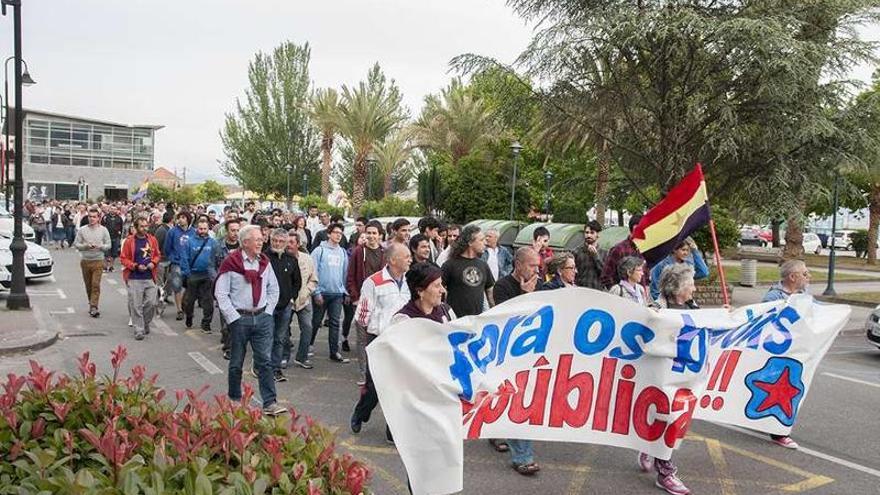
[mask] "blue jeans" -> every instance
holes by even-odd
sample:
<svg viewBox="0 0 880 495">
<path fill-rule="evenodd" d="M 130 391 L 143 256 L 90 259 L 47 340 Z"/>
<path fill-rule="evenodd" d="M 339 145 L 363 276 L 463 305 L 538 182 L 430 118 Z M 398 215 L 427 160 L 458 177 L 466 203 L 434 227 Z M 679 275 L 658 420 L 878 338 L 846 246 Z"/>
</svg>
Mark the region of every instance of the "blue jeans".
<svg viewBox="0 0 880 495">
<path fill-rule="evenodd" d="M 281 371 L 281 362 L 283 357 L 284 349 L 289 346 L 289 327 L 291 319 L 291 313 L 292 309 L 290 304 L 288 304 L 279 310 L 277 307 L 273 314 L 274 324 L 274 332 L 271 355 L 271 366 L 274 371 Z"/>
<path fill-rule="evenodd" d="M 323 304 L 314 306 L 313 325 L 313 332 L 311 338 L 311 342 L 313 345 L 320 325 L 326 312 L 329 316 L 329 332 L 328 337 L 330 357 L 339 353 L 339 342 L 342 311 L 344 296 L 343 294 L 322 294 Z"/>
<path fill-rule="evenodd" d="M 532 463 L 534 461 L 533 456 L 532 440 L 508 439 L 507 442 L 510 448 L 511 458 L 512 463 L 520 465 Z"/>
<path fill-rule="evenodd" d="M 229 324 L 231 351 L 228 373 L 228 395 L 231 400 L 241 400 L 242 396 L 241 386 L 242 370 L 249 341 L 254 354 L 254 367 L 258 374 L 259 389 L 264 407 L 274 404 L 276 400 L 275 384 L 270 364 L 273 335 L 273 316 L 265 312 L 255 316 L 242 316 L 237 320 Z"/>
<path fill-rule="evenodd" d="M 299 329 L 299 340 L 295 360 L 301 363 L 308 361 L 308 349 L 311 342 L 312 334 L 312 326 L 313 308 L 311 302 L 300 310 L 295 312 Z M 289 361 L 290 348 L 288 347 L 286 355 Z"/>
</svg>

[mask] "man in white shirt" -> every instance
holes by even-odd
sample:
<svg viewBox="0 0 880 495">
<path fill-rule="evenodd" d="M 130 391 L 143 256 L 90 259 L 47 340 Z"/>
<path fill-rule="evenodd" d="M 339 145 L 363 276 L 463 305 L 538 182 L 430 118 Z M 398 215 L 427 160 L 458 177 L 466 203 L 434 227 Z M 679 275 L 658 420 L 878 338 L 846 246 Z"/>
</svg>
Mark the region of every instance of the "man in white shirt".
<svg viewBox="0 0 880 495">
<path fill-rule="evenodd" d="M 386 250 L 385 258 L 388 262 L 384 269 L 368 277 L 363 284 L 356 312 L 357 323 L 367 330 L 367 345 L 389 326 L 393 315 L 410 301 L 410 292 L 404 276 L 409 268 L 412 259 L 408 247 L 399 243 L 391 243 Z M 378 397 L 369 370 L 368 362 L 365 388 L 353 411 L 350 421 L 351 430 L 355 433 L 359 433 L 363 423 L 368 422 L 373 409 L 378 405 Z M 389 429 L 386 426 L 386 440 L 393 442 Z"/>
<path fill-rule="evenodd" d="M 228 396 L 232 401 L 242 400 L 241 384 L 242 372 L 247 343 L 251 345 L 254 355 L 254 367 L 257 371 L 264 415 L 275 416 L 288 411 L 276 402 L 276 392 L 270 360 L 273 340 L 274 324 L 273 313 L 279 297 L 279 285 L 266 255 L 262 254 L 263 236 L 259 226 L 249 225 L 242 228 L 239 234 L 242 247 L 231 252 L 221 264 L 214 292 L 218 305 L 229 327 L 231 354 L 228 371 Z"/>
</svg>

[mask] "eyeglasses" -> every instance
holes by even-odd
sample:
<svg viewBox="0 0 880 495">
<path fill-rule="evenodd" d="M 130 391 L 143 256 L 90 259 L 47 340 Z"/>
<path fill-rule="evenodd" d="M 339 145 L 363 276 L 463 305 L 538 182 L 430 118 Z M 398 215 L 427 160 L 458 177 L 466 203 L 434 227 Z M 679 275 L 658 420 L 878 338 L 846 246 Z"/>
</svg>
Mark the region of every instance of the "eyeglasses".
<svg viewBox="0 0 880 495">
<path fill-rule="evenodd" d="M 561 269 L 565 270 L 575 270 L 576 268 L 576 266 L 566 266 Z"/>
</svg>

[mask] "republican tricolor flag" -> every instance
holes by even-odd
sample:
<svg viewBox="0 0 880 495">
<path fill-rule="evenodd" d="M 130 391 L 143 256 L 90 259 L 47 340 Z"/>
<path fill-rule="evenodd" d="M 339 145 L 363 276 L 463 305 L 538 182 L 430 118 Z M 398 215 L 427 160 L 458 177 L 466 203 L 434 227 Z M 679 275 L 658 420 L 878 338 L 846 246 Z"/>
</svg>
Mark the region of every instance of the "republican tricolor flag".
<svg viewBox="0 0 880 495">
<path fill-rule="evenodd" d="M 632 240 L 651 267 L 673 251 L 676 245 L 698 229 L 710 221 L 710 210 L 705 182 L 700 163 L 684 177 L 682 181 L 671 189 L 665 198 L 647 212 L 632 232 Z"/>
</svg>

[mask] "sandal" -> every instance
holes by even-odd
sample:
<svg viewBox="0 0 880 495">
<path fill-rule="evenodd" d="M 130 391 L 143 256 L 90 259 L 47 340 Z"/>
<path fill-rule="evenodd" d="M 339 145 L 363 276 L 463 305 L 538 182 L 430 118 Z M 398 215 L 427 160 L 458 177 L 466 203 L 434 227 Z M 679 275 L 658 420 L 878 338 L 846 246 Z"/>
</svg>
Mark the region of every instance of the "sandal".
<svg viewBox="0 0 880 495">
<path fill-rule="evenodd" d="M 512 468 L 518 473 L 525 476 L 532 476 L 540 471 L 540 467 L 534 462 L 523 464 L 519 464 L 513 463 Z"/>
<path fill-rule="evenodd" d="M 489 439 L 490 445 L 498 452 L 509 452 L 509 446 L 506 441 L 502 440 L 493 439 Z"/>
</svg>

